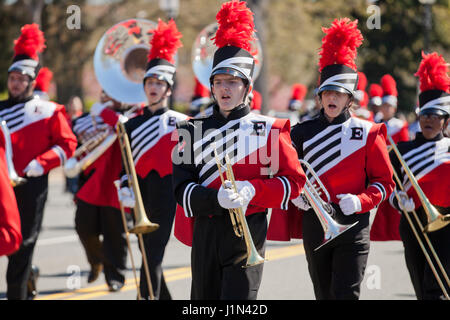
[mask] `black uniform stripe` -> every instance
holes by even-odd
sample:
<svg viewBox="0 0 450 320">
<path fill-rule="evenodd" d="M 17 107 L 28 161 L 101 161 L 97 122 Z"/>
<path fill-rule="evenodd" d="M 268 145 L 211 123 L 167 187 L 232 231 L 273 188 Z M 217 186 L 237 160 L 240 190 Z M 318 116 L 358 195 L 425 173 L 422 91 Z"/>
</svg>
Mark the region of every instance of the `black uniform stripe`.
<svg viewBox="0 0 450 320">
<path fill-rule="evenodd" d="M 420 153 L 424 153 L 429 150 L 435 147 L 435 145 L 434 143 L 424 149 L 421 149 L 419 148 L 411 152 L 406 156 L 404 156 L 404 161 L 408 161 L 418 154 Z"/>
<path fill-rule="evenodd" d="M 315 172 L 318 172 L 320 169 L 340 156 L 341 154 L 340 150 L 339 150 L 332 154 L 328 157 L 321 161 L 320 163 L 313 167 Z"/>
<path fill-rule="evenodd" d="M 320 150 L 310 157 L 308 158 L 308 162 L 311 163 L 312 163 L 321 156 L 327 152 L 334 147 L 340 144 L 341 142 L 341 138 L 339 138 L 337 139 L 326 146 L 324 147 Z"/>
<path fill-rule="evenodd" d="M 313 149 L 322 143 L 336 134 L 342 131 L 342 126 L 339 126 L 330 132 L 307 147 L 303 149 L 304 157 L 308 153 Z"/>
<path fill-rule="evenodd" d="M 205 141 L 201 146 L 194 149 L 194 159 L 213 142 L 215 142 L 224 137 L 224 135 L 228 132 L 236 130 L 240 127 L 240 122 L 237 122 L 236 124 L 226 129 L 219 132 L 214 136 Z"/>
</svg>

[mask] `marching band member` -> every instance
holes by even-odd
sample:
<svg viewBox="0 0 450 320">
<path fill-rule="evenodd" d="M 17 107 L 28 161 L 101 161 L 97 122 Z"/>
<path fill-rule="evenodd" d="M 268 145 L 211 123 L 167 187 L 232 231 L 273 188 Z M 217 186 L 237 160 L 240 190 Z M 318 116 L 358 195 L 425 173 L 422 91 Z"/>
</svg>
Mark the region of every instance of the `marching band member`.
<svg viewBox="0 0 450 320">
<path fill-rule="evenodd" d="M 48 93 L 51 81 L 53 77 L 53 73 L 50 69 L 46 67 L 42 67 L 39 71 L 39 72 L 36 78 L 36 85 L 34 91 L 34 95 L 39 97 L 41 99 L 46 100 L 50 100 Z"/>
<path fill-rule="evenodd" d="M 368 106 L 369 110 L 373 113 L 373 117 L 375 122 L 378 123 L 382 121 L 383 116 L 380 110 L 381 104 L 382 104 L 383 88 L 378 84 L 374 83 L 369 86 L 369 97 Z"/>
<path fill-rule="evenodd" d="M 389 162 L 385 141 L 386 129 L 384 125 L 376 124 L 351 116 L 349 110 L 353 102 L 358 77 L 354 60 L 363 38 L 357 27 L 357 22 L 345 18 L 333 21 L 331 28 L 323 29 L 326 34 L 322 41 L 319 65 L 321 74 L 319 87 L 317 93 L 322 109 L 318 118 L 295 125 L 290 133 L 300 159 L 307 161 L 313 168 L 329 193 L 335 212 L 334 219 L 342 225 L 358 223 L 336 239 L 315 251 L 324 242 L 324 232 L 320 223 L 309 204 L 301 195 L 291 201 L 304 212 L 301 219 L 302 230 L 294 230 L 297 234 L 289 235 L 296 238 L 302 232 L 309 272 L 313 283 L 316 299 L 358 299 L 369 252 L 369 211 L 391 194 L 394 185 L 392 178 L 392 168 Z M 272 212 L 272 220 L 289 219 L 289 215 Z M 281 234 L 271 230 L 269 239 L 275 240 Z M 298 224 L 285 230 L 298 228 Z M 310 172 L 306 171 L 307 176 L 312 177 Z"/>
<path fill-rule="evenodd" d="M 205 116 L 206 107 L 211 103 L 211 100 L 210 93 L 209 89 L 202 85 L 199 80 L 195 77 L 195 82 L 194 95 L 192 96 L 192 100 L 190 105 L 189 108 L 189 112 L 190 116 L 194 117 L 198 115 L 199 116 Z"/>
<path fill-rule="evenodd" d="M 367 107 L 369 99 L 368 95 L 365 89 L 367 85 L 367 78 L 363 72 L 358 72 L 358 80 L 357 89 L 355 93 L 354 102 L 354 108 L 352 113 L 357 117 L 369 121 L 374 122 L 374 117 L 372 111 L 368 110 L 368 107 Z"/>
<path fill-rule="evenodd" d="M 184 209 L 184 214 L 177 210 L 174 235 L 185 244 L 192 245 L 191 258 L 192 278 L 191 299 L 256 299 L 262 276 L 263 264 L 244 268 L 246 248 L 245 242 L 234 233 L 228 209 L 242 207 L 255 246 L 260 255 L 264 255 L 267 227 L 266 208 L 287 206 L 289 199 L 297 197 L 305 181 L 289 136 L 290 125 L 288 120 L 271 118 L 251 112 L 248 103 L 248 95 L 252 88 L 252 78 L 255 62 L 251 51 L 250 43 L 253 38 L 253 15 L 243 1 L 230 1 L 223 4 L 216 17 L 219 25 L 214 41 L 218 48 L 214 55 L 212 72 L 210 77 L 211 91 L 216 102 L 211 116 L 178 123 L 179 144 L 173 155 L 173 172 L 174 190 L 177 201 Z M 229 156 L 236 180 L 237 192 L 230 190 L 230 180 L 222 185 L 213 151 L 214 146 L 222 162 L 225 155 Z M 270 172 L 275 176 L 270 179 Z"/>
<path fill-rule="evenodd" d="M 155 231 L 143 235 L 143 239 L 150 273 L 151 282 L 155 299 L 172 299 L 166 285 L 161 266 L 166 246 L 170 236 L 176 209 L 176 203 L 172 189 L 172 173 L 171 156 L 173 147 L 177 144 L 177 139 L 172 137 L 178 121 L 185 120 L 187 115 L 168 109 L 168 99 L 172 93 L 176 68 L 174 64 L 177 49 L 182 46 L 180 39 L 182 35 L 177 29 L 175 22 L 171 20 L 167 23 L 159 20 L 150 43 L 151 47 L 146 71 L 143 82 L 145 92 L 148 102 L 141 115 L 129 120 L 125 126 L 129 138 L 144 205 L 148 218 L 153 222 L 159 224 L 159 228 Z M 125 207 L 134 207 L 135 203 L 133 191 L 128 187 L 127 178 L 123 169 L 122 174 L 122 187 L 120 191 L 120 199 Z M 150 298 L 143 264 L 141 268 L 140 287 L 140 293 L 143 298 Z"/>
<path fill-rule="evenodd" d="M 394 116 L 397 111 L 397 103 L 398 101 L 397 96 L 398 94 L 396 86 L 396 81 L 391 75 L 387 74 L 381 78 L 381 84 L 383 91 L 382 103 L 380 107 L 380 111 L 382 115 L 382 120 L 379 122 L 383 122 L 387 128 L 387 134 L 392 137 L 393 141 L 397 143 L 401 141 L 409 141 L 408 123 Z M 386 144 L 390 144 L 388 140 Z"/>
<path fill-rule="evenodd" d="M 420 89 L 419 102 L 420 106 L 419 117 L 421 132 L 417 133 L 415 139 L 411 141 L 399 143 L 398 148 L 404 160 L 412 172 L 426 196 L 442 215 L 450 214 L 450 138 L 444 136 L 443 132 L 449 123 L 450 105 L 450 78 L 448 74 L 448 68 L 443 58 L 434 52 L 429 54 L 422 54 L 423 59 L 416 74 L 420 80 Z M 419 300 L 428 299 L 444 299 L 444 296 L 434 276 L 430 267 L 426 262 L 425 257 L 404 215 L 400 219 L 399 231 L 404 246 L 406 263 L 416 295 Z M 392 206 L 398 210 L 416 211 L 423 226 L 427 225 L 427 216 L 415 190 L 412 186 L 394 151 L 391 151 L 390 157 L 393 166 L 403 183 L 405 191 L 399 191 L 400 203 L 393 193 L 389 199 Z M 428 233 L 429 238 L 447 274 L 450 274 L 450 226 Z M 412 219 L 416 229 L 421 231 L 415 219 Z M 446 291 L 450 290 L 447 284 Z M 423 243 L 423 235 L 420 235 Z"/>
<path fill-rule="evenodd" d="M 43 213 L 48 191 L 48 174 L 50 170 L 63 164 L 72 154 L 76 147 L 76 140 L 66 120 L 64 106 L 34 97 L 33 92 L 36 83 L 35 78 L 40 68 L 38 55 L 45 47 L 45 39 L 37 24 L 22 26 L 20 38 L 15 41 L 15 54 L 12 65 L 8 68 L 8 99 L 0 102 L 0 117 L 6 120 L 11 136 L 15 168 L 18 174 L 27 178 L 27 182 L 14 188 L 21 219 L 21 227 L 23 242 L 19 250 L 9 257 L 7 276 L 7 299 L 27 299 L 27 282 L 30 272 L 34 248 L 42 223 Z"/>
<path fill-rule="evenodd" d="M 20 217 L 13 189 L 11 185 L 6 158 L 6 149 L 5 147 L 6 143 L 3 131 L 0 131 L 0 256 L 10 255 L 18 250 L 22 242 L 21 226 Z"/>
<path fill-rule="evenodd" d="M 291 99 L 289 100 L 288 109 L 289 112 L 295 115 L 293 118 L 296 118 L 297 121 L 291 121 L 291 125 L 293 125 L 308 116 L 308 110 L 306 110 L 304 103 L 305 95 L 306 97 L 307 90 L 306 86 L 300 83 L 294 83 L 291 88 Z"/>
<path fill-rule="evenodd" d="M 125 279 L 127 252 L 127 242 L 116 189 L 113 182 L 122 170 L 120 143 L 116 141 L 107 148 L 102 155 L 87 168 L 78 175 L 78 190 L 75 195 L 76 210 L 75 215 L 75 228 L 86 254 L 91 269 L 87 280 L 88 284 L 94 282 L 103 270 L 109 290 L 113 292 L 120 290 L 124 286 Z M 83 145 L 90 138 L 105 131 L 114 132 L 116 123 L 122 115 L 123 109 L 122 103 L 115 100 L 102 91 L 100 102 L 93 105 L 90 111 L 73 120 L 73 130 L 79 141 L 79 145 Z"/>
</svg>

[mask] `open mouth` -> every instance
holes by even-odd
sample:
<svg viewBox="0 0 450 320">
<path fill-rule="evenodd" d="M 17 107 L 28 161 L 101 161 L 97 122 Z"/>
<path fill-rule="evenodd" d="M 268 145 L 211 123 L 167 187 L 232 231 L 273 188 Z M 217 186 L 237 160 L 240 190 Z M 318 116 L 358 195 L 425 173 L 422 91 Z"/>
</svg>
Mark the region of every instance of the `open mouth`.
<svg viewBox="0 0 450 320">
<path fill-rule="evenodd" d="M 329 104 L 328 107 L 330 110 L 334 110 L 337 109 L 337 106 L 333 104 Z"/>
<path fill-rule="evenodd" d="M 221 100 L 226 101 L 228 101 L 232 98 L 231 97 L 227 95 L 223 95 L 222 97 L 221 95 Z"/>
</svg>

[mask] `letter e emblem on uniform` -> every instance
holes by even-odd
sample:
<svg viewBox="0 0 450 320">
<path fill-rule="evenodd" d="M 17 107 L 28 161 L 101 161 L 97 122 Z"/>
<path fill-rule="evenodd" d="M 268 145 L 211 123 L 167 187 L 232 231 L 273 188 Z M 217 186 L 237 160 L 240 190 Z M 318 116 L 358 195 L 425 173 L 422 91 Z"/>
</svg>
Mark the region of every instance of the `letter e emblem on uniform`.
<svg viewBox="0 0 450 320">
<path fill-rule="evenodd" d="M 168 125 L 171 126 L 175 126 L 176 124 L 176 117 L 169 117 L 168 120 Z"/>
<path fill-rule="evenodd" d="M 363 128 L 361 127 L 353 127 L 351 128 L 352 132 L 352 136 L 351 134 L 350 140 L 362 140 L 363 138 Z"/>
<path fill-rule="evenodd" d="M 266 132 L 266 122 L 264 121 L 252 121 L 253 125 L 253 130 L 251 134 L 252 135 L 261 136 L 265 136 Z"/>
</svg>

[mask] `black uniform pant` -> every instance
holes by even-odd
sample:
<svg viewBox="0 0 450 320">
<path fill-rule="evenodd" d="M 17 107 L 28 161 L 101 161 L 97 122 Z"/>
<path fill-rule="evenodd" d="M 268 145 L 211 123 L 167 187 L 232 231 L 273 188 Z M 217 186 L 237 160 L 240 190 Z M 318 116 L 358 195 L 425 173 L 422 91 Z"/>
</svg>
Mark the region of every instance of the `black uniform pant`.
<svg viewBox="0 0 450 320">
<path fill-rule="evenodd" d="M 103 264 L 103 268 L 106 281 L 110 286 L 112 280 L 123 284 L 125 280 L 126 263 L 128 250 L 127 246 L 126 235 L 120 210 L 112 207 L 98 206 L 87 203 L 77 198 L 77 208 L 75 216 L 75 225 L 76 231 L 85 250 L 88 262 L 92 265 L 99 264 Z M 127 218 L 131 221 L 129 214 L 126 214 Z M 99 239 L 101 234 L 104 240 Z"/>
<path fill-rule="evenodd" d="M 338 213 L 338 221 L 343 224 L 350 224 L 358 220 L 358 225 L 356 225 L 339 236 L 316 251 L 313 251 L 324 242 L 324 233 L 321 225 L 314 211 L 311 209 L 303 215 L 303 239 L 305 252 L 308 264 L 309 273 L 313 284 L 315 296 L 317 300 L 328 300 L 333 299 L 344 300 L 359 300 L 360 286 L 363 279 L 367 262 L 370 244 L 369 231 L 369 214 L 366 213 L 344 217 L 342 213 Z"/>
<path fill-rule="evenodd" d="M 435 277 L 430 266 L 425 257 L 417 239 L 414 234 L 407 220 L 403 214 L 400 221 L 399 231 L 405 249 L 405 259 L 407 267 L 414 289 L 417 299 L 422 300 L 436 300 L 445 298 L 444 294 Z M 439 230 L 427 234 L 432 245 L 448 276 L 450 276 L 450 226 L 449 225 Z M 447 284 L 434 258 L 412 213 L 408 213 L 417 231 L 422 242 L 428 253 L 447 292 L 450 294 L 450 288 Z M 427 224 L 427 219 L 422 207 L 417 212 L 423 226 Z M 443 214 L 450 213 L 449 208 L 445 209 L 437 209 Z"/>
<path fill-rule="evenodd" d="M 43 219 L 43 214 L 48 192 L 48 174 L 43 176 L 34 178 L 28 178 L 26 183 L 14 188 L 15 195 L 17 202 L 21 220 L 21 229 L 23 241 L 18 251 L 8 257 L 7 282 L 7 298 L 11 300 L 22 300 L 27 299 L 27 284 L 30 274 L 34 249 L 41 227 Z"/>
<path fill-rule="evenodd" d="M 246 246 L 243 238 L 238 238 L 234 233 L 229 215 L 195 218 L 193 240 L 191 255 L 192 281 L 191 290 L 191 300 L 256 300 L 262 278 L 263 264 L 244 268 L 246 261 Z M 266 213 L 256 213 L 246 217 L 247 222 L 254 244 L 260 255 L 264 258 L 267 229 Z"/>
<path fill-rule="evenodd" d="M 172 184 L 172 176 L 170 175 L 161 178 L 157 172 L 153 170 L 143 179 L 138 179 L 145 208 L 148 218 L 151 222 L 159 224 L 159 228 L 153 232 L 144 234 L 143 239 L 153 292 L 155 299 L 162 300 L 170 300 L 171 296 L 166 284 L 163 274 L 162 267 L 162 263 L 166 246 L 169 240 L 174 220 L 176 209 L 176 201 L 173 193 Z M 142 297 L 147 299 L 149 294 L 144 264 L 142 264 L 140 275 L 140 292 Z"/>
</svg>

